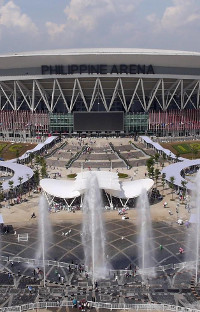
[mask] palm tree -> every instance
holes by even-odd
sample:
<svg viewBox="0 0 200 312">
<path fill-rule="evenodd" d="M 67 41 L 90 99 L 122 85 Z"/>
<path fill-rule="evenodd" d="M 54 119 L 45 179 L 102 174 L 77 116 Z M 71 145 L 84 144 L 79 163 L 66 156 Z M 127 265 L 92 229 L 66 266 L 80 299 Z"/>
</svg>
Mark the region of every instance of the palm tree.
<svg viewBox="0 0 200 312">
<path fill-rule="evenodd" d="M 158 165 L 158 161 L 160 157 L 161 156 L 157 153 L 154 155 L 155 163 L 157 163 L 157 167 Z"/>
<path fill-rule="evenodd" d="M 17 161 L 18 163 L 18 159 L 20 155 L 19 149 L 17 147 L 16 151 L 16 155 Z"/>
<path fill-rule="evenodd" d="M 3 182 L 0 182 L 0 201 L 3 201 L 4 199 L 3 186 Z"/>
<path fill-rule="evenodd" d="M 34 172 L 34 180 L 36 185 L 38 186 L 40 178 L 40 174 L 38 169 L 37 168 Z"/>
<path fill-rule="evenodd" d="M 195 158 L 196 160 L 198 153 L 198 148 L 195 146 L 191 146 L 192 156 L 193 154 L 192 159 Z"/>
<path fill-rule="evenodd" d="M 42 178 L 48 177 L 47 176 L 47 169 L 46 164 L 43 164 L 41 168 L 41 174 Z"/>
<path fill-rule="evenodd" d="M 166 177 L 166 174 L 164 172 L 162 175 L 162 181 L 163 193 L 164 196 L 164 189 L 165 183 L 166 179 L 165 181 Z"/>
<path fill-rule="evenodd" d="M 40 156 L 39 155 L 35 155 L 35 160 L 36 168 L 38 169 L 40 162 Z"/>
<path fill-rule="evenodd" d="M 160 174 L 160 172 L 158 168 L 156 168 L 155 171 L 154 175 L 156 184 L 156 190 L 157 188 L 157 184 Z"/>
<path fill-rule="evenodd" d="M 26 174 L 28 183 L 28 188 L 29 196 L 30 198 L 30 175 L 28 174 Z"/>
<path fill-rule="evenodd" d="M 148 174 L 149 178 L 152 178 L 153 180 L 154 176 L 154 167 L 151 167 L 146 170 L 148 170 Z"/>
<path fill-rule="evenodd" d="M 171 157 L 171 151 L 168 156 L 168 160 L 169 164 L 172 158 Z"/>
<path fill-rule="evenodd" d="M 162 170 L 164 167 L 164 163 L 161 163 Z"/>
<path fill-rule="evenodd" d="M 154 167 L 155 161 L 154 157 L 150 157 L 146 162 L 147 169 L 149 178 L 152 178 L 153 180 L 154 174 Z"/>
<path fill-rule="evenodd" d="M 154 166 L 154 158 L 152 157 L 150 157 L 146 162 L 147 169 Z"/>
<path fill-rule="evenodd" d="M 166 159 L 166 154 L 164 152 L 162 156 L 163 158 L 164 163 Z"/>
<path fill-rule="evenodd" d="M 180 157 L 180 153 L 179 152 L 176 154 L 176 158 L 175 161 L 178 162 L 178 158 Z"/>
<path fill-rule="evenodd" d="M 20 196 L 22 199 L 22 185 L 23 177 L 18 177 L 18 179 L 20 186 Z"/>
<path fill-rule="evenodd" d="M 13 184 L 14 186 L 14 181 L 13 180 L 9 180 L 8 182 L 10 191 L 10 204 L 12 204 L 12 199 L 14 187 Z"/>
<path fill-rule="evenodd" d="M 172 201 L 173 199 L 174 184 L 175 178 L 176 177 L 172 176 L 170 178 L 170 187 L 172 190 Z"/>
<path fill-rule="evenodd" d="M 186 186 L 188 182 L 184 180 L 181 180 L 181 184 L 183 189 L 182 204 L 184 199 L 186 192 Z"/>
<path fill-rule="evenodd" d="M 34 155 L 33 151 L 32 153 L 29 153 L 29 157 L 31 164 L 31 168 L 33 164 Z"/>
</svg>

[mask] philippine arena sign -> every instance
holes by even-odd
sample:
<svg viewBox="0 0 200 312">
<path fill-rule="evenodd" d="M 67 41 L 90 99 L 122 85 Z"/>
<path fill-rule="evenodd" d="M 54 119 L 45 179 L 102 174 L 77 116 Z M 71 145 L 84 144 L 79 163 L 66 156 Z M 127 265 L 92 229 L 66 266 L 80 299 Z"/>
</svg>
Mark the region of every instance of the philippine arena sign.
<svg viewBox="0 0 200 312">
<path fill-rule="evenodd" d="M 154 69 L 152 65 L 137 65 L 133 64 L 127 65 L 123 64 L 119 65 L 89 65 L 81 64 L 83 65 L 78 65 L 72 64 L 74 65 L 42 65 L 41 67 L 41 71 L 42 75 L 49 75 L 58 74 L 62 75 L 83 74 L 103 74 L 101 75 L 108 74 L 130 74 L 134 75 L 139 74 L 155 74 Z"/>
</svg>

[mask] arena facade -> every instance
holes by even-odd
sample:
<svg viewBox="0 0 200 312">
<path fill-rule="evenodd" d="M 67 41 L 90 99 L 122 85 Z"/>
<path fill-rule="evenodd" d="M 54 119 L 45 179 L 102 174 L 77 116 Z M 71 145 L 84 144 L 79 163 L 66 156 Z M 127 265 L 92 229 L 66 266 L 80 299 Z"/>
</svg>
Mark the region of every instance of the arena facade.
<svg viewBox="0 0 200 312">
<path fill-rule="evenodd" d="M 199 134 L 200 124 L 200 53 L 192 52 L 157 50 L 121 49 L 81 49 L 77 50 L 62 50 L 31 52 L 0 55 L 0 135 L 20 136 L 23 132 L 24 137 L 29 136 L 53 133 L 103 135 L 115 134 L 120 135 L 129 134 L 183 135 Z"/>
</svg>

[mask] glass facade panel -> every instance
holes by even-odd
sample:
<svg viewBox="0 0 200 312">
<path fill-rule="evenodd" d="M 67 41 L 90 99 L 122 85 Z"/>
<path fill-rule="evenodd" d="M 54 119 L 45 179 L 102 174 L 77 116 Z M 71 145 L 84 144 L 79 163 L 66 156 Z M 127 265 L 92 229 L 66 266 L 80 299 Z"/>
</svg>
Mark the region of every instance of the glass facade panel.
<svg viewBox="0 0 200 312">
<path fill-rule="evenodd" d="M 65 133 L 65 132 L 69 133 L 73 132 L 73 114 L 50 114 L 50 131 L 53 132 L 58 132 Z"/>
<path fill-rule="evenodd" d="M 147 132 L 148 131 L 149 115 L 148 113 L 137 113 L 135 114 L 125 114 L 124 117 L 124 129 L 126 133 L 135 133 L 139 134 L 141 133 L 143 134 Z"/>
</svg>

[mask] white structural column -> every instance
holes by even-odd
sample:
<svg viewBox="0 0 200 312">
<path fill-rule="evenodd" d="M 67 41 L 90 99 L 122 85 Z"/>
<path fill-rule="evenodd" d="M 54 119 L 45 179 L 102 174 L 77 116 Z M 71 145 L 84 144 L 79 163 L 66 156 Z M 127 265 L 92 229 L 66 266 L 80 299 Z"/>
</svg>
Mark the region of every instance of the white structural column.
<svg viewBox="0 0 200 312">
<path fill-rule="evenodd" d="M 35 82 L 39 91 L 44 102 L 49 112 L 51 112 L 51 109 L 48 101 L 48 97 L 47 93 L 43 88 L 38 80 L 35 80 Z"/>
<path fill-rule="evenodd" d="M 179 106 L 174 98 L 175 95 L 178 89 L 181 84 L 181 80 L 178 80 L 176 84 L 175 83 L 175 88 L 173 92 L 171 93 L 173 94 L 169 93 L 171 96 L 169 100 L 168 102 L 167 100 L 166 107 L 167 109 L 172 101 L 173 99 L 176 103 L 178 108 L 180 109 L 180 106 Z"/>
<path fill-rule="evenodd" d="M 0 88 L 2 92 L 2 93 L 5 97 L 7 101 L 6 102 L 4 106 L 6 106 L 6 105 L 8 102 L 13 110 L 14 110 L 14 104 L 11 98 L 13 97 L 14 90 L 6 85 L 4 82 L 1 82 L 0 84 Z M 6 91 L 7 89 L 7 93 Z"/>
<path fill-rule="evenodd" d="M 187 96 L 187 99 L 184 103 L 184 107 L 183 107 L 184 109 L 187 105 L 189 101 L 191 102 L 194 108 L 196 108 L 195 105 L 195 104 L 192 100 L 191 98 L 193 94 L 194 96 L 196 90 L 198 95 L 198 91 L 197 91 L 199 88 L 199 81 L 197 81 L 194 86 L 192 90 L 189 94 L 185 91 L 185 95 Z"/>
<path fill-rule="evenodd" d="M 131 107 L 133 104 L 133 102 L 137 92 L 137 90 L 141 82 L 141 79 L 138 79 L 136 86 L 134 89 L 134 91 L 130 102 L 128 107 L 128 111 L 130 111 Z"/>
<path fill-rule="evenodd" d="M 16 85 L 16 86 L 19 90 L 21 94 L 29 109 L 31 110 L 30 94 L 30 91 L 25 87 L 23 83 L 19 81 L 15 81 Z M 20 109 L 23 102 L 21 102 L 17 108 L 18 111 Z M 26 95 L 25 93 L 26 91 Z"/>
<path fill-rule="evenodd" d="M 122 80 L 120 77 L 119 82 L 120 89 L 118 89 L 118 94 L 123 106 L 125 110 L 126 113 L 128 111 L 127 106 L 126 100 L 125 96 L 124 89 L 122 81 Z M 121 93 L 122 93 L 120 96 L 120 90 L 121 88 Z"/>
<path fill-rule="evenodd" d="M 81 99 L 82 99 L 87 111 L 88 111 L 88 107 L 86 102 L 85 99 L 80 83 L 78 79 L 75 79 L 72 93 L 71 102 L 69 110 L 70 114 L 71 113 L 75 105 L 77 100 L 79 97 L 80 95 Z"/>
<path fill-rule="evenodd" d="M 197 109 L 199 109 L 200 95 L 200 80 L 199 82 L 197 94 Z"/>
<path fill-rule="evenodd" d="M 166 109 L 165 96 L 165 86 L 164 79 L 161 80 L 162 86 L 162 97 L 163 111 L 167 110 Z"/>
<path fill-rule="evenodd" d="M 97 78 L 95 82 L 95 85 L 93 91 L 92 96 L 89 107 L 89 111 L 91 111 L 93 107 L 96 100 L 100 101 L 101 99 L 101 103 L 102 102 L 104 106 L 106 111 L 108 111 L 108 107 L 106 101 L 104 93 L 101 82 L 99 78 Z"/>
<path fill-rule="evenodd" d="M 56 82 L 60 92 L 60 94 L 62 97 L 64 103 L 68 111 L 69 111 L 69 107 L 65 97 L 63 91 L 59 82 L 58 79 L 55 79 L 54 82 Z M 54 109 L 56 105 L 55 103 L 54 107 Z"/>
<path fill-rule="evenodd" d="M 35 80 L 33 80 L 32 91 L 32 102 L 31 111 L 33 112 L 34 111 L 35 101 Z"/>
<path fill-rule="evenodd" d="M 142 92 L 143 106 L 145 113 L 147 111 L 147 107 L 145 93 L 144 85 L 144 81 L 145 80 L 141 79 L 141 84 Z"/>
<path fill-rule="evenodd" d="M 79 79 L 77 79 L 78 88 L 79 88 L 80 95 L 82 99 L 87 111 L 88 111 L 88 106 L 84 96 L 84 93 L 83 93 L 81 85 Z"/>
<path fill-rule="evenodd" d="M 184 101 L 183 88 L 183 81 L 182 79 L 180 84 L 181 90 L 181 96 L 180 94 L 181 100 L 180 99 L 181 104 L 181 109 L 185 108 L 184 107 Z"/>
<path fill-rule="evenodd" d="M 152 89 L 152 94 L 150 98 L 147 106 L 147 110 L 149 110 L 149 108 L 150 108 L 153 101 L 155 97 L 161 83 L 161 79 L 159 80 L 158 81 L 155 86 L 153 90 Z"/>
</svg>

